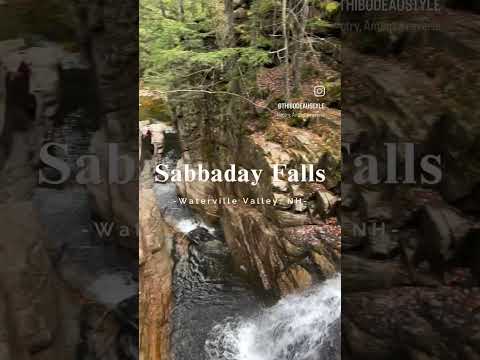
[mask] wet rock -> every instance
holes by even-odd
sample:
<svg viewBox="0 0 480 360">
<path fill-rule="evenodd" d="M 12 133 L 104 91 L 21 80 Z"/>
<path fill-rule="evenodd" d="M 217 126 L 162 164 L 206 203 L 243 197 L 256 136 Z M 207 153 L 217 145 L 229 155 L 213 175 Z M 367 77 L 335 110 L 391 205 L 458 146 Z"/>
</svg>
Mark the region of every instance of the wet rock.
<svg viewBox="0 0 480 360">
<path fill-rule="evenodd" d="M 300 292 L 307 289 L 311 287 L 313 283 L 313 279 L 311 274 L 307 270 L 301 266 L 295 265 L 296 266 L 289 267 L 286 271 L 282 272 L 278 280 L 278 285 L 280 289 L 283 294 L 288 294 L 294 292 Z"/>
<path fill-rule="evenodd" d="M 472 30 L 464 25 L 466 18 L 473 20 L 477 16 L 463 12 L 449 12 L 448 21 L 437 33 L 387 35 L 378 33 L 378 43 L 370 45 L 372 52 L 397 51 L 401 56 L 366 56 L 350 52 L 348 43 L 341 51 L 344 63 L 342 108 L 347 110 L 342 115 L 342 139 L 351 144 L 351 152 L 355 154 L 372 154 L 385 164 L 381 138 L 392 142 L 410 142 L 418 144 L 421 154 L 442 154 L 442 182 L 419 190 L 419 184 L 361 187 L 351 186 L 352 198 L 348 200 L 350 190 L 342 191 L 343 206 L 348 209 L 345 224 L 384 223 L 399 230 L 400 238 L 387 236 L 387 241 L 376 242 L 371 233 L 367 236 L 357 236 L 342 222 L 342 242 L 347 251 L 342 257 L 342 344 L 343 358 L 391 359 L 398 356 L 421 360 L 479 358 L 478 348 L 473 346 L 478 329 L 473 330 L 471 324 L 478 321 L 471 311 L 478 306 L 478 292 L 469 281 L 468 260 L 464 253 L 478 253 L 478 248 L 466 247 L 470 217 L 477 218 L 478 157 L 471 152 L 478 142 L 478 131 L 472 106 L 478 97 L 469 90 L 471 83 L 478 83 L 478 61 L 469 58 L 478 50 L 478 41 L 471 41 Z M 430 16 L 417 18 L 409 16 L 408 20 L 419 24 L 431 19 L 432 23 L 439 23 Z M 346 157 L 345 172 L 351 176 L 353 158 Z M 465 75 L 453 81 L 448 75 L 455 68 Z M 415 275 L 410 264 L 412 253 L 417 265 Z M 405 164 L 405 155 L 397 154 L 400 166 Z M 380 166 L 379 177 L 385 179 L 385 167 Z M 422 181 L 415 165 L 415 178 Z M 392 252 L 398 239 L 400 247 Z M 400 172 L 399 181 L 406 180 Z M 384 40 L 386 46 L 376 46 Z"/>
<path fill-rule="evenodd" d="M 324 255 L 320 254 L 316 252 L 311 252 L 311 257 L 313 262 L 317 267 L 318 270 L 321 274 L 323 279 L 326 279 L 331 277 L 336 273 L 338 272 L 338 269 L 336 265 L 328 258 Z"/>
<path fill-rule="evenodd" d="M 293 258 L 299 258 L 304 257 L 307 253 L 308 251 L 308 247 L 295 245 L 287 239 L 289 238 L 285 238 L 283 242 L 285 251 L 287 255 Z"/>
<path fill-rule="evenodd" d="M 226 248 L 224 243 L 218 240 L 211 240 L 213 241 L 208 241 L 206 242 L 200 247 L 202 252 L 208 256 L 215 257 L 221 259 L 226 259 L 229 254 L 228 249 Z"/>
<path fill-rule="evenodd" d="M 238 269 L 244 267 L 247 271 L 249 275 L 259 280 L 265 289 L 272 290 L 275 285 L 275 280 L 278 274 L 283 267 L 283 262 L 281 258 L 282 249 L 278 233 L 278 229 L 262 216 L 256 209 L 244 207 L 225 207 L 223 211 L 222 222 L 224 230 L 226 243 L 231 251 L 233 259 Z"/>
<path fill-rule="evenodd" d="M 139 218 L 140 224 L 140 244 L 139 248 L 140 254 L 140 303 L 142 308 L 139 333 L 140 339 L 140 357 L 147 359 L 169 359 L 170 339 L 170 311 L 172 298 L 171 289 L 173 264 L 171 257 L 173 233 L 169 226 L 165 223 L 157 206 L 154 192 L 150 189 L 141 189 L 141 202 Z"/>
<path fill-rule="evenodd" d="M 251 122 L 258 123 L 256 113 L 231 99 L 213 94 L 209 96 L 174 94 L 169 99 L 178 128 L 184 163 L 194 164 L 202 162 L 216 168 L 222 168 L 234 163 L 247 169 L 263 169 L 263 176 L 257 186 L 242 184 L 215 184 L 211 188 L 204 184 L 179 184 L 179 193 L 186 197 L 201 198 L 224 196 L 232 198 L 247 197 L 280 200 L 276 208 L 266 205 L 255 206 L 195 205 L 195 210 L 208 220 L 220 221 L 224 228 L 226 244 L 231 251 L 236 268 L 243 271 L 247 276 L 265 289 L 280 293 L 278 282 L 281 271 L 286 271 L 288 261 L 292 259 L 308 262 L 312 246 L 295 244 L 290 237 L 286 240 L 281 237 L 282 229 L 324 223 L 309 206 L 315 202 L 313 196 L 317 191 L 336 188 L 340 179 L 341 158 L 340 143 L 340 111 L 328 109 L 304 128 L 293 127 L 283 121 L 273 121 L 264 129 L 252 132 Z M 288 181 L 286 172 L 277 182 L 272 179 L 272 168 L 279 164 L 286 164 L 287 169 L 297 169 L 300 164 L 310 164 L 315 169 L 326 167 L 327 185 L 318 183 L 306 184 L 296 184 L 292 181 Z M 330 197 L 324 199 L 325 207 L 322 211 L 325 217 L 334 213 L 335 201 Z M 314 278 L 315 266 L 311 264 L 303 269 Z M 336 71 L 327 66 L 329 75 L 338 78 Z M 244 7 L 237 5 L 237 12 L 245 11 Z M 294 285 L 284 285 L 285 289 L 294 289 Z M 289 279 L 283 278 L 284 284 L 288 284 Z M 291 203 L 290 199 L 303 200 Z M 236 109 L 235 114 L 230 113 L 232 108 Z M 221 73 L 219 79 L 226 74 Z"/>
<path fill-rule="evenodd" d="M 288 254 L 297 257 L 309 257 L 315 266 L 315 272 L 319 274 L 323 280 L 330 277 L 335 273 L 339 271 L 340 265 L 340 237 L 329 234 L 322 226 L 311 225 L 313 226 L 302 226 L 290 228 L 284 230 L 284 242 Z"/>
<path fill-rule="evenodd" d="M 216 198 L 217 190 L 215 186 L 215 183 L 211 182 L 194 181 L 188 182 L 184 181 L 176 183 L 178 193 L 183 197 L 194 200 L 206 200 L 210 198 Z M 220 208 L 217 204 L 211 202 L 203 204 L 196 204 L 196 201 L 191 207 L 200 213 L 205 220 L 213 222 L 218 220 Z M 177 163 L 177 169 L 179 170 L 184 168 L 184 160 L 180 159 Z M 205 169 L 209 167 L 204 164 Z"/>
<path fill-rule="evenodd" d="M 341 216 L 342 238 L 342 245 L 345 251 L 356 250 L 361 249 L 365 244 L 366 246 L 367 234 L 366 223 L 361 219 L 363 219 L 359 213 L 359 212 L 342 211 Z"/>
<path fill-rule="evenodd" d="M 216 239 L 208 230 L 202 227 L 199 227 L 194 230 L 190 231 L 187 235 L 187 238 L 193 243 L 198 246 L 199 246 L 203 243 L 211 241 L 215 241 Z"/>
</svg>

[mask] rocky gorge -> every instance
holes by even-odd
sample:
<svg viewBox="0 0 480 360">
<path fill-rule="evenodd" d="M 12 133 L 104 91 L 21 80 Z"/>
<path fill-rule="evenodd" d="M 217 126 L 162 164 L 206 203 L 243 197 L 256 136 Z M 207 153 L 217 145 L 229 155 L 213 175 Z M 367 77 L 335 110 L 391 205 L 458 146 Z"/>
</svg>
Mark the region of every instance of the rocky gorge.
<svg viewBox="0 0 480 360">
<path fill-rule="evenodd" d="M 304 219 L 297 223 L 288 223 L 283 230 L 271 220 L 265 217 L 257 207 L 276 206 L 272 204 L 236 205 L 206 202 L 181 203 L 182 197 L 195 200 L 212 198 L 222 191 L 227 183 L 218 183 L 219 189 L 211 182 L 185 182 L 153 184 L 153 165 L 151 160 L 145 160 L 146 175 L 157 197 L 157 209 L 149 214 L 159 213 L 164 222 L 163 230 L 153 231 L 141 225 L 142 233 L 161 241 L 155 248 L 142 245 L 142 267 L 146 270 L 155 264 L 168 268 L 173 267 L 173 277 L 163 276 L 162 280 L 172 285 L 170 289 L 164 287 L 161 297 L 170 298 L 171 303 L 164 305 L 163 311 L 171 314 L 163 331 L 157 332 L 157 339 L 170 338 L 169 346 L 174 358 L 189 359 L 193 348 L 201 352 L 206 351 L 205 355 L 195 355 L 195 359 L 223 359 L 224 353 L 233 352 L 224 359 L 236 359 L 244 350 L 236 347 L 228 340 L 216 337 L 209 340 L 209 333 L 231 317 L 253 317 L 267 303 L 291 293 L 300 294 L 312 288 L 315 284 L 333 276 L 339 271 L 339 231 L 333 220 L 327 220 L 333 216 L 335 207 L 335 195 L 330 193 L 323 187 L 316 191 L 327 193 L 323 210 L 318 212 L 326 217 L 309 214 L 308 201 L 317 202 L 314 191 L 307 196 L 299 190 L 297 196 L 302 199 L 303 207 L 296 210 L 286 203 L 275 203 L 287 214 L 291 211 L 292 215 L 303 213 Z M 175 131 L 179 152 L 172 160 L 172 145 L 154 144 L 159 153 L 152 156 L 154 163 L 173 169 L 185 160 L 180 132 Z M 172 137 L 171 132 L 159 137 L 156 133 L 172 126 L 154 122 L 143 125 L 142 133 L 152 131 L 152 137 L 164 140 Z M 305 357 L 310 352 L 317 354 L 318 339 L 313 330 L 311 344 L 305 347 Z M 151 276 L 159 280 L 162 272 L 144 278 L 144 287 L 153 282 Z M 153 304 L 160 295 L 152 293 L 142 300 Z M 235 192 L 221 195 L 229 199 L 246 194 Z M 155 257 L 160 254 L 170 259 L 159 264 Z M 289 245 L 286 236 L 293 238 L 296 243 Z M 292 344 L 300 340 L 300 332 L 292 340 Z M 223 325 L 236 328 L 235 322 Z M 145 195 L 151 194 L 151 190 L 145 190 Z M 265 196 L 260 193 L 249 196 Z M 202 312 L 197 311 L 201 303 Z M 168 228 L 169 235 L 163 235 Z"/>
<path fill-rule="evenodd" d="M 199 6 L 198 12 L 206 13 L 221 25 L 209 33 L 202 17 L 195 18 L 194 8 L 185 7 L 185 17 L 194 16 L 187 26 L 192 26 L 192 39 L 180 38 L 185 51 L 160 47 L 158 54 L 178 52 L 178 59 L 160 73 L 155 67 L 163 61 L 147 51 L 141 69 L 145 83 L 140 91 L 140 141 L 144 170 L 157 201 L 157 207 L 151 213 L 160 214 L 163 229 L 156 235 L 141 225 L 142 232 L 161 243 L 142 252 L 144 270 L 158 266 L 154 257 L 169 258 L 161 266 L 172 271 L 162 279 L 171 285 L 157 289 L 163 294 L 141 294 L 140 304 L 153 304 L 159 297 L 165 299 L 163 311 L 169 314 L 155 340 L 146 335 L 159 327 L 146 324 L 140 347 L 149 351 L 145 358 L 156 359 L 153 347 L 162 348 L 161 359 L 200 359 L 204 360 L 243 359 L 286 359 L 296 356 L 300 359 L 338 358 L 340 341 L 340 228 L 337 221 L 340 193 L 341 152 L 340 147 L 340 85 L 338 32 L 327 30 L 328 44 L 321 41 L 312 45 L 319 57 L 309 56 L 303 68 L 305 82 L 290 99 L 286 97 L 284 82 L 285 67 L 273 54 L 267 67 L 249 64 L 249 56 L 255 57 L 260 50 L 249 46 L 253 20 L 259 13 L 266 22 L 258 28 L 257 39 L 274 52 L 283 43 L 268 39 L 277 5 L 273 2 L 228 1 L 224 4 Z M 156 32 L 149 38 L 150 25 L 155 30 L 155 4 L 146 3 L 141 14 L 146 46 L 153 47 Z M 245 169 L 250 176 L 240 181 L 204 181 L 200 174 L 226 176 L 233 170 Z M 158 10 L 158 24 L 180 9 L 171 3 Z M 320 100 L 316 95 L 315 86 L 327 79 L 328 94 Z M 306 169 L 325 170 L 325 178 L 318 182 L 308 176 Z M 317 5 L 308 8 L 312 22 L 315 15 L 334 16 Z M 159 275 L 154 281 L 149 275 L 144 280 L 144 287 L 161 280 Z M 290 103 L 322 105 L 289 108 Z M 272 351 L 263 350 L 263 342 L 271 342 Z M 303 314 L 297 322 L 291 323 L 298 314 L 299 306 Z M 188 59 L 199 56 L 191 65 Z M 197 50 L 197 42 L 206 45 Z M 188 174 L 194 168 L 197 176 Z"/>
<path fill-rule="evenodd" d="M 258 317 L 264 309 L 287 295 L 293 296 L 291 301 L 312 301 L 305 310 L 308 315 L 324 295 L 333 317 L 322 330 L 316 329 L 330 313 L 326 310 L 317 312 L 319 318 L 306 325 L 291 332 L 286 331 L 282 337 L 273 334 L 269 340 L 283 347 L 281 358 L 290 356 L 293 347 L 306 359 L 317 359 L 324 350 L 332 360 L 339 352 L 339 302 L 332 300 L 339 289 L 339 281 L 326 288 L 317 288 L 318 284 L 335 276 L 340 270 L 340 231 L 336 218 L 339 201 L 340 141 L 340 111 L 333 108 L 319 111 L 306 128 L 292 126 L 281 120 L 276 121 L 266 128 L 255 128 L 260 121 L 256 109 L 224 96 L 208 95 L 173 95 L 166 98 L 153 90 L 142 90 L 139 97 L 145 104 L 167 102 L 172 120 L 165 123 L 154 118 L 141 124 L 141 133 L 151 132 L 155 151 L 144 164 L 152 183 L 155 165 L 162 164 L 170 170 L 182 171 L 188 163 L 194 168 L 227 169 L 232 163 L 243 169 L 258 169 L 263 171 L 258 183 L 234 182 L 183 181 L 150 184 L 157 189 L 157 210 L 166 223 L 169 235 L 163 236 L 162 231 L 153 233 L 141 225 L 142 232 L 161 240 L 158 246 L 142 251 L 145 262 L 141 264 L 145 271 L 156 263 L 155 257 L 169 257 L 162 266 L 173 267 L 172 277 L 162 277 L 171 287 L 163 287 L 162 297 L 171 302 L 163 302 L 163 311 L 171 314 L 154 342 L 145 335 L 141 339 L 144 348 L 149 349 L 155 344 L 169 347 L 173 359 L 190 359 L 195 352 L 195 359 L 236 359 L 242 356 L 263 356 L 259 354 L 244 355 L 240 344 L 235 345 L 232 341 L 240 341 L 236 334 L 247 320 Z M 295 182 L 273 178 L 273 167 L 279 163 L 300 171 L 303 164 L 310 164 L 316 168 L 326 167 L 332 176 L 327 176 L 325 183 Z M 285 326 L 287 319 L 278 318 L 280 310 L 271 318 L 272 326 Z M 152 304 L 159 295 L 150 292 L 140 302 Z M 260 202 L 230 202 L 243 198 L 264 200 Z M 303 343 L 303 331 L 311 331 L 309 342 Z M 327 337 L 332 341 L 330 351 L 321 341 Z M 154 281 L 149 274 L 144 280 L 145 286 Z M 202 112 L 205 103 L 209 103 L 210 111 Z M 169 161 L 174 147 L 175 161 Z M 229 199 L 229 202 L 215 201 L 211 199 Z M 152 331 L 152 325 L 145 326 L 145 331 Z M 335 74 L 334 69 L 326 68 L 331 74 Z M 243 109 L 231 112 L 231 107 Z M 177 135 L 173 141 L 170 131 Z M 170 358 L 164 353 L 160 358 Z"/>
</svg>

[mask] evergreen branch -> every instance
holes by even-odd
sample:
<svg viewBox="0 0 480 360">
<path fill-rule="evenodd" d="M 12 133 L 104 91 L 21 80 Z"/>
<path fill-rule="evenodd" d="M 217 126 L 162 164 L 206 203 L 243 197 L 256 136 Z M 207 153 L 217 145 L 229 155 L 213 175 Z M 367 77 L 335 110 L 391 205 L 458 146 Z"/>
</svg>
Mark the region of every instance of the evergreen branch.
<svg viewBox="0 0 480 360">
<path fill-rule="evenodd" d="M 157 92 L 165 94 L 172 93 L 178 93 L 182 92 L 189 93 L 196 92 L 200 93 L 213 94 L 211 95 L 219 94 L 228 95 L 232 96 L 237 97 L 247 102 L 256 107 L 264 109 L 268 111 L 273 114 L 276 114 L 273 110 L 266 106 L 261 105 L 254 102 L 254 101 L 243 96 L 238 94 L 225 91 L 215 91 L 199 89 L 185 89 L 181 90 L 172 90 L 164 91 L 160 90 Z"/>
</svg>

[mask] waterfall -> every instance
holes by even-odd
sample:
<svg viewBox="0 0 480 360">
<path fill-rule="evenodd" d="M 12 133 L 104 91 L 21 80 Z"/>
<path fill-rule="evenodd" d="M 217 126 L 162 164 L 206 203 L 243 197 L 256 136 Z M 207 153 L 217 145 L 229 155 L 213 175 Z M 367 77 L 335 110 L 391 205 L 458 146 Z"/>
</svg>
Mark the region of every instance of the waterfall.
<svg viewBox="0 0 480 360">
<path fill-rule="evenodd" d="M 291 295 L 284 298 L 272 307 L 264 310 L 253 318 L 245 319 L 231 319 L 221 324 L 217 324 L 212 330 L 206 343 L 205 348 L 208 360 L 328 360 L 340 358 L 339 348 L 340 340 L 340 317 L 341 301 L 340 297 L 341 289 L 340 274 L 326 281 L 321 285 L 302 294 Z"/>
</svg>

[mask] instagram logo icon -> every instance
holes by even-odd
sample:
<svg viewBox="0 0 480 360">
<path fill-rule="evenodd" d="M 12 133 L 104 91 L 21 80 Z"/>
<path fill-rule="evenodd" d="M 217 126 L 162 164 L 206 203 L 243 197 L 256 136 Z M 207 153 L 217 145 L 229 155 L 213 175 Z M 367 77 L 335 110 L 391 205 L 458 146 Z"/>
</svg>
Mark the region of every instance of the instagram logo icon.
<svg viewBox="0 0 480 360">
<path fill-rule="evenodd" d="M 322 97 L 326 95 L 326 90 L 325 86 L 315 86 L 314 89 L 314 96 L 318 97 Z"/>
</svg>

